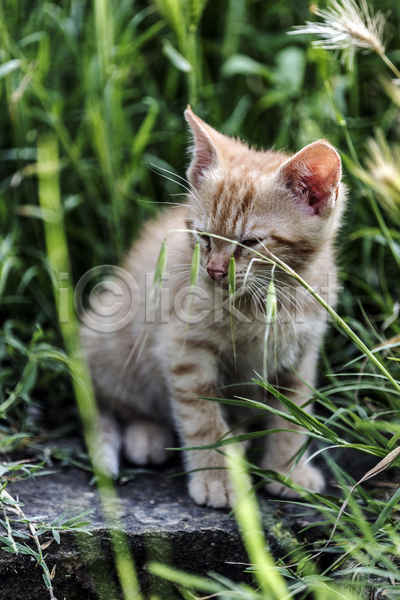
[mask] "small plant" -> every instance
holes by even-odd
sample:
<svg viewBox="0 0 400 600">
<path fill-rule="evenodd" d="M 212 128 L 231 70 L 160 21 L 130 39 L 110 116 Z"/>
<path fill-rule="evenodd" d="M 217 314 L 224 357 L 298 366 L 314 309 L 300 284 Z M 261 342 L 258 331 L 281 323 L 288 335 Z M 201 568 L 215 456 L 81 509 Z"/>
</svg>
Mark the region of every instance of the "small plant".
<svg viewBox="0 0 400 600">
<path fill-rule="evenodd" d="M 47 562 L 48 556 L 44 551 L 55 541 L 60 544 L 60 534 L 67 531 L 87 533 L 91 535 L 87 528 L 91 521 L 82 520 L 92 511 L 88 510 L 75 517 L 66 519 L 66 511 L 51 522 L 45 521 L 43 516 L 37 517 L 28 517 L 23 510 L 24 504 L 11 496 L 6 489 L 7 480 L 13 481 L 39 475 L 45 475 L 49 473 L 44 471 L 41 465 L 32 465 L 25 461 L 21 461 L 13 463 L 0 463 L 0 509 L 2 516 L 0 523 L 3 531 L 0 536 L 1 550 L 15 555 L 24 554 L 33 557 L 42 570 L 42 576 L 51 600 L 56 600 L 52 585 L 56 572 L 55 562 L 50 570 Z"/>
</svg>

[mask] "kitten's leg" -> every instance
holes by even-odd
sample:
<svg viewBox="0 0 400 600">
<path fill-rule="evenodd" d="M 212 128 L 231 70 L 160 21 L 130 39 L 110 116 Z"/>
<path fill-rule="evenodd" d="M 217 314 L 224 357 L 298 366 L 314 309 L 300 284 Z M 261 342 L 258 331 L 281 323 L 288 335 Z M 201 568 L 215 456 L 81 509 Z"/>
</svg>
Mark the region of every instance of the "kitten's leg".
<svg viewBox="0 0 400 600">
<path fill-rule="evenodd" d="M 261 464 L 262 468 L 275 471 L 287 476 L 293 464 L 293 459 L 307 439 L 304 429 L 272 414 L 268 419 L 268 429 L 290 429 L 297 433 L 284 432 L 268 435 L 266 439 L 266 448 L 264 457 Z M 324 487 L 324 478 L 318 469 L 309 463 L 305 464 L 309 454 L 305 452 L 296 467 L 290 475 L 292 481 L 299 484 L 309 491 L 320 492 Z M 285 380 L 285 387 L 297 390 L 293 392 L 283 391 L 285 395 L 297 404 L 302 405 L 310 395 L 309 388 L 294 375 Z M 288 497 L 299 496 L 296 492 L 282 484 L 275 482 L 265 485 L 266 489 L 270 494 Z M 280 410 L 286 411 L 279 402 L 271 400 L 270 405 Z M 311 411 L 311 407 L 309 406 L 304 410 Z"/>
<path fill-rule="evenodd" d="M 144 465 L 151 464 L 158 465 L 164 463 L 170 456 L 172 452 L 165 449 L 173 446 L 173 435 L 170 429 L 159 423 L 144 419 L 137 419 L 128 425 L 124 433 L 123 442 L 123 448 L 126 458 L 131 462 L 138 465 Z"/>
<path fill-rule="evenodd" d="M 217 384 L 217 357 L 211 352 L 198 349 L 192 351 L 186 346 L 185 356 L 177 359 L 171 370 L 174 391 L 173 408 L 178 430 L 184 446 L 201 446 L 213 443 L 223 436 L 229 429 L 223 417 L 218 403 L 197 398 L 201 396 L 215 397 Z M 202 450 L 200 451 L 187 451 L 185 455 L 188 470 L 205 469 L 190 474 L 189 487 L 189 492 L 194 501 L 199 505 L 205 504 L 215 507 L 222 507 L 231 506 L 234 501 L 234 494 L 230 482 L 228 473 L 225 468 L 225 458 L 215 450 Z"/>
<path fill-rule="evenodd" d="M 110 413 L 101 413 L 100 418 L 100 442 L 95 450 L 93 460 L 97 468 L 105 474 L 114 476 L 118 474 L 119 468 L 119 457 L 122 439 L 120 428 L 114 416 Z"/>
</svg>

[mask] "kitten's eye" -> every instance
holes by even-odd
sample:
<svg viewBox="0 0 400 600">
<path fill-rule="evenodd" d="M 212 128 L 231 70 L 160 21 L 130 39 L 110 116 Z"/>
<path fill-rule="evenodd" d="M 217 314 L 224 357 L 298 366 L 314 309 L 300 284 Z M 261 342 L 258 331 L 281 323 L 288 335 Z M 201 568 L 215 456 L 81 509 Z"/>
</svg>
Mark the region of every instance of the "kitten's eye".
<svg viewBox="0 0 400 600">
<path fill-rule="evenodd" d="M 250 239 L 246 240 L 242 240 L 242 242 L 241 242 L 244 246 L 251 247 L 256 245 L 260 242 L 259 241 L 258 239 Z"/>
<path fill-rule="evenodd" d="M 210 246 L 210 237 L 207 235 L 202 235 L 204 234 L 200 235 L 200 239 L 205 243 L 207 248 L 211 247 Z"/>
</svg>

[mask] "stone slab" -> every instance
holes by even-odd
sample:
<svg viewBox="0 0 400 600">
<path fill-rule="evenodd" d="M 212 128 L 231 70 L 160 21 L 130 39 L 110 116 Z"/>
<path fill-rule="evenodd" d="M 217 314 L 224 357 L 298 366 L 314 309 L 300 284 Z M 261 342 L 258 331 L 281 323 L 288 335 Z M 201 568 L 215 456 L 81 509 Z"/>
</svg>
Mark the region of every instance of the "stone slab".
<svg viewBox="0 0 400 600">
<path fill-rule="evenodd" d="M 187 494 L 185 477 L 170 477 L 180 471 L 179 463 L 169 468 L 148 473 L 139 473 L 135 479 L 117 487 L 121 503 L 121 519 L 128 538 L 142 588 L 147 591 L 160 586 L 160 581 L 154 581 L 145 568 L 149 559 L 172 565 L 189 573 L 203 575 L 212 571 L 236 581 L 252 582 L 252 575 L 244 572 L 248 559 L 235 521 L 228 511 L 196 506 Z M 109 598 L 105 573 L 115 579 L 110 539 L 101 510 L 96 486 L 90 486 L 90 474 L 76 468 L 63 468 L 58 473 L 10 484 L 7 490 L 25 504 L 24 512 L 30 517 L 41 515 L 52 521 L 66 509 L 71 517 L 89 508 L 94 512 L 88 517 L 92 523 L 88 528 L 93 535 L 64 533 L 59 547 L 54 541 L 47 550 L 49 568 L 57 564 L 54 585 L 58 600 Z M 46 594 L 40 569 L 29 556 L 7 554 L 3 552 L 0 556 L 0 600 L 42 600 Z M 287 514 L 293 517 L 296 511 L 292 506 L 263 501 L 270 547 L 277 557 L 286 553 L 282 538 L 287 542 L 287 533 L 282 534 L 282 526 L 276 527 Z"/>
<path fill-rule="evenodd" d="M 149 574 L 145 565 L 151 560 L 168 564 L 192 574 L 202 575 L 215 572 L 234 581 L 252 583 L 252 574 L 245 572 L 248 559 L 235 521 L 228 511 L 196 506 L 187 494 L 185 476 L 173 477 L 183 469 L 178 459 L 165 468 L 146 472 L 137 472 L 135 478 L 123 484 L 116 484 L 120 500 L 120 515 L 135 562 L 139 581 L 146 594 L 157 593 L 160 600 L 176 600 L 180 598 L 176 590 Z M 53 581 L 57 600 L 110 600 L 115 597 L 110 590 L 109 581 L 116 581 L 110 538 L 101 510 L 96 488 L 90 485 L 91 475 L 80 469 L 67 467 L 57 473 L 8 485 L 8 491 L 26 505 L 24 511 L 30 517 L 42 515 L 51 521 L 67 509 L 70 517 L 92 508 L 90 531 L 93 535 L 64 533 L 59 546 L 54 542 L 49 546 L 47 563 L 50 569 L 56 564 L 56 575 Z M 320 530 L 315 527 L 304 533 L 304 529 L 318 520 L 318 516 L 304 505 L 274 501 L 261 491 L 259 500 L 269 547 L 275 558 L 283 558 L 303 541 L 311 543 L 322 536 Z M 40 569 L 32 557 L 0 552 L 0 600 L 43 600 L 47 594 Z M 355 472 L 367 468 L 364 462 L 360 467 L 353 465 Z"/>
</svg>

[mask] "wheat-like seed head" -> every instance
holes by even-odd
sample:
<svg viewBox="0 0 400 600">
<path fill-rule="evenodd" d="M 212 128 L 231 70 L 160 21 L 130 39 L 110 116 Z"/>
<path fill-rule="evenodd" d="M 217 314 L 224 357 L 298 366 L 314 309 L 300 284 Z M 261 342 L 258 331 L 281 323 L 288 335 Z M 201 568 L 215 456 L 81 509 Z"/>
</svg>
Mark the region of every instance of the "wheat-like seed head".
<svg viewBox="0 0 400 600">
<path fill-rule="evenodd" d="M 400 194 L 400 176 L 399 172 L 400 162 L 400 149 L 397 145 L 389 147 L 381 131 L 378 130 L 376 139 L 370 139 L 368 142 L 369 156 L 366 160 L 367 166 L 372 177 L 375 181 L 387 187 L 387 195 L 393 195 L 393 192 Z M 390 187 L 392 190 L 392 194 L 390 194 Z"/>
<path fill-rule="evenodd" d="M 389 145 L 381 130 L 377 130 L 375 139 L 368 140 L 368 155 L 365 161 L 367 169 L 359 167 L 354 168 L 354 173 L 368 186 L 375 192 L 380 203 L 391 217 L 395 223 L 400 223 L 400 145 Z"/>
<path fill-rule="evenodd" d="M 332 50 L 336 49 L 344 51 L 342 59 L 351 69 L 356 50 L 362 50 L 366 52 L 375 52 L 381 56 L 385 53 L 385 46 L 383 40 L 383 34 L 387 16 L 379 12 L 374 15 L 368 6 L 366 0 L 360 0 L 359 6 L 354 0 L 331 0 L 331 6 L 327 9 L 320 10 L 316 8 L 313 13 L 324 19 L 324 23 L 314 23 L 307 21 L 305 26 L 295 27 L 296 31 L 289 32 L 289 34 L 312 34 L 317 35 L 322 39 L 312 42 L 314 46 Z"/>
<path fill-rule="evenodd" d="M 400 108 L 400 79 L 390 79 L 384 76 L 379 76 L 379 80 L 385 91 L 388 96 L 392 101 L 395 104 Z"/>
</svg>

